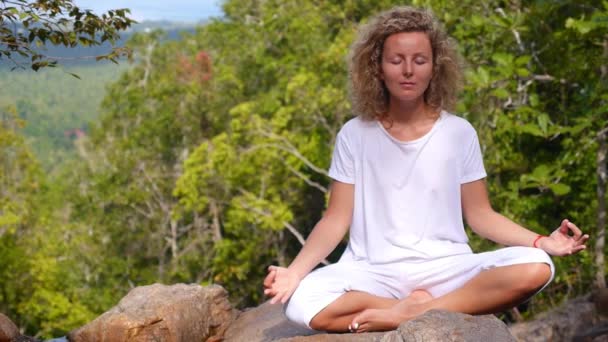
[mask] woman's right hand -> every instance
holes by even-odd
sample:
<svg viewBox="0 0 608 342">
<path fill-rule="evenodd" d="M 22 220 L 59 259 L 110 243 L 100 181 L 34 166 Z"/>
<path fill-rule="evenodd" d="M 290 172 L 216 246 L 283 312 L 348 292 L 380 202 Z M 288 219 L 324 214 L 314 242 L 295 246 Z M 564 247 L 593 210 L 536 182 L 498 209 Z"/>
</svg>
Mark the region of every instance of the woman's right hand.
<svg viewBox="0 0 608 342">
<path fill-rule="evenodd" d="M 287 268 L 276 266 L 269 266 L 267 275 L 264 281 L 264 294 L 272 298 L 270 302 L 272 304 L 280 302 L 284 304 L 291 296 L 295 291 L 299 284 L 301 279 L 294 271 Z"/>
</svg>

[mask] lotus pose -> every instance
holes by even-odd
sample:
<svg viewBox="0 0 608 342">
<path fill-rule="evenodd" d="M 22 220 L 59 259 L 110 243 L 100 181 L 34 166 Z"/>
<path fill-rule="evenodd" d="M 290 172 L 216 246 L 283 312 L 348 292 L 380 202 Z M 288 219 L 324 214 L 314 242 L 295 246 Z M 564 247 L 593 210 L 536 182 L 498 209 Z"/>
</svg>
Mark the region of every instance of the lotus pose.
<svg viewBox="0 0 608 342">
<path fill-rule="evenodd" d="M 408 7 L 398 7 L 378 15 L 363 28 L 351 51 L 350 74 L 354 110 L 357 116 L 346 123 L 338 133 L 329 172 L 332 182 L 328 208 L 289 267 L 270 266 L 264 283 L 265 291 L 273 303 L 286 303 L 285 309 L 288 319 L 313 329 L 336 332 L 360 332 L 388 330 L 431 309 L 440 309 L 471 314 L 497 313 L 525 301 L 546 286 L 553 278 L 554 268 L 549 255 L 561 256 L 576 253 L 584 249 L 588 237 L 573 223 L 566 219 L 548 236 L 541 236 L 515 223 L 493 210 L 488 197 L 485 179 L 486 175 L 476 131 L 465 119 L 450 113 L 460 81 L 460 72 L 454 47 L 437 21 L 429 11 Z M 508 247 L 489 252 L 474 254 L 469 246 L 463 223 L 463 215 L 471 229 L 481 236 Z M 311 272 L 337 245 L 349 231 L 348 246 L 338 262 Z"/>
</svg>

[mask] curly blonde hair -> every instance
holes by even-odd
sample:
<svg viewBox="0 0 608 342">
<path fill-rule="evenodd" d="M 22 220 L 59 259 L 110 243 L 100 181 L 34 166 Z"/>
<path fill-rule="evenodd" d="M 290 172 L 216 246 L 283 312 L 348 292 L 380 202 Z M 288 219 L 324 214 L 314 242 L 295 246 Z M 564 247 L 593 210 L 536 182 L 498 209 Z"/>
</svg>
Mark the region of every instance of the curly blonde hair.
<svg viewBox="0 0 608 342">
<path fill-rule="evenodd" d="M 441 109 L 452 110 L 455 104 L 457 93 L 461 86 L 461 69 L 459 63 L 459 58 L 454 45 L 438 21 L 430 11 L 406 6 L 402 6 L 380 13 L 360 29 L 359 35 L 351 47 L 350 61 L 349 68 L 353 108 L 356 113 L 369 120 L 382 120 L 388 118 L 389 93 L 380 77 L 382 56 L 385 39 L 392 34 L 404 32 L 423 32 L 427 34 L 431 43 L 433 58 L 433 75 L 429 85 L 424 94 L 425 103 L 435 110 Z"/>
</svg>

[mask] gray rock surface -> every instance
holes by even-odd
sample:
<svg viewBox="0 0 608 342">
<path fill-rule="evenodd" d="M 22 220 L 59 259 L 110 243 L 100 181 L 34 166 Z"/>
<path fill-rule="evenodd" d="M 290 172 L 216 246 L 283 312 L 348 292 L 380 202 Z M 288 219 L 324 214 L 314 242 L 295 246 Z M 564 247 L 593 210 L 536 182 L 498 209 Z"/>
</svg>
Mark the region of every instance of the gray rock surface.
<svg viewBox="0 0 608 342">
<path fill-rule="evenodd" d="M 227 327 L 233 322 L 238 313 L 230 304 L 227 297 L 227 292 L 221 287 L 216 285 L 205 287 L 198 285 L 175 284 L 170 286 L 158 284 L 134 288 L 117 305 L 88 324 L 71 332 L 67 338 L 72 342 L 117 342 L 128 341 L 132 342 L 145 341 L 185 342 L 196 341 L 220 341 Z"/>
<path fill-rule="evenodd" d="M 375 341 L 380 342 L 415 341 L 474 341 L 511 342 L 515 340 L 508 330 L 505 324 L 493 316 L 473 316 L 442 311 L 431 311 L 414 320 L 402 324 L 397 330 L 381 333 L 345 334 L 328 334 L 319 332 L 301 327 L 287 320 L 280 305 L 271 305 L 266 303 L 258 307 L 248 310 L 240 314 L 236 321 L 226 330 L 225 342 L 252 341 L 307 342 L 354 342 Z"/>
<path fill-rule="evenodd" d="M 608 320 L 603 319 L 598 313 L 597 306 L 592 300 L 590 295 L 571 300 L 559 307 L 539 315 L 533 320 L 528 322 L 518 323 L 510 326 L 509 330 L 518 341 L 527 342 L 568 341 L 579 341 L 608 342 L 608 335 L 602 334 L 587 338 L 586 335 L 596 335 L 592 332 L 608 324 Z"/>
<path fill-rule="evenodd" d="M 515 338 L 511 335 L 505 324 L 493 315 L 475 316 L 459 313 L 435 310 L 432 310 L 413 320 L 401 324 L 397 330 L 388 333 L 379 341 L 384 342 L 452 341 L 481 342 L 516 342 Z"/>
<path fill-rule="evenodd" d="M 283 337 L 300 336 L 305 336 L 317 333 L 313 330 L 307 329 L 300 326 L 287 320 L 284 314 L 282 305 L 277 304 L 272 305 L 267 302 L 257 307 L 242 312 L 226 331 L 224 342 L 257 341 L 270 341 L 279 339 Z"/>
<path fill-rule="evenodd" d="M 0 314 L 0 342 L 10 342 L 14 340 L 21 335 L 18 328 L 8 317 L 1 313 Z"/>
</svg>

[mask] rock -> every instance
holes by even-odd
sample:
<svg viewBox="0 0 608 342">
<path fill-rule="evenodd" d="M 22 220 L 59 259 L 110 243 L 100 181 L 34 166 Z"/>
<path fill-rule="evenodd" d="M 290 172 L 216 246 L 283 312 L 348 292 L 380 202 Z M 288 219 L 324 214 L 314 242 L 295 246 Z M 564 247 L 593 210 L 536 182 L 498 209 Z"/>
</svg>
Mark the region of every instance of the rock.
<svg viewBox="0 0 608 342">
<path fill-rule="evenodd" d="M 595 289 L 590 299 L 594 302 L 597 312 L 602 316 L 608 317 L 608 288 L 598 288 L 600 289 Z"/>
<path fill-rule="evenodd" d="M 241 313 L 237 319 L 226 331 L 225 342 L 253 341 L 304 342 L 351 342 L 384 341 L 388 342 L 405 341 L 487 341 L 499 342 L 515 340 L 509 332 L 505 324 L 493 316 L 473 316 L 442 311 L 430 311 L 414 320 L 402 324 L 397 330 L 383 333 L 341 334 L 328 334 L 301 327 L 287 320 L 280 305 L 271 305 L 266 303 L 258 307 Z"/>
<path fill-rule="evenodd" d="M 572 340 L 574 342 L 585 342 L 590 341 L 597 342 L 608 342 L 608 321 L 602 323 L 574 336 Z"/>
<path fill-rule="evenodd" d="M 0 342 L 10 342 L 14 340 L 21 335 L 18 328 L 8 317 L 1 313 L 0 314 Z"/>
<path fill-rule="evenodd" d="M 510 332 L 516 337 L 518 341 L 527 342 L 562 341 L 570 341 L 578 339 L 578 337 L 589 335 L 594 328 L 603 324 L 600 320 L 595 304 L 590 300 L 591 296 L 587 295 L 572 300 L 555 309 L 539 315 L 532 321 L 514 324 L 509 327 Z M 601 336 L 592 340 L 595 342 L 604 341 L 608 341 L 608 338 L 604 340 Z"/>
<path fill-rule="evenodd" d="M 36 339 L 36 338 L 24 335 L 20 335 L 10 342 L 43 342 L 42 340 Z"/>
<path fill-rule="evenodd" d="M 493 315 L 475 316 L 459 313 L 436 310 L 431 310 L 413 320 L 401 324 L 396 331 L 389 332 L 379 341 L 383 342 L 448 341 L 487 342 L 487 341 L 500 342 L 516 342 L 515 338 L 510 334 L 507 326 Z"/>
<path fill-rule="evenodd" d="M 190 285 L 180 284 L 168 286 L 159 284 L 134 288 L 117 305 L 88 324 L 71 332 L 68 336 L 69 341 L 76 342 L 117 342 L 128 341 L 132 342 L 143 341 L 184 342 L 197 341 L 220 341 L 227 328 L 237 316 L 238 312 L 228 302 L 227 293 L 222 287 L 215 285 L 204 287 L 194 284 Z"/>
<path fill-rule="evenodd" d="M 318 333 L 313 330 L 307 329 L 287 320 L 283 311 L 283 306 L 278 304 L 272 305 L 267 302 L 257 307 L 249 309 L 239 314 L 237 318 L 230 326 L 227 330 L 225 336 L 225 342 L 238 342 L 246 340 L 253 341 L 270 341 L 278 339 L 282 337 L 308 335 Z"/>
</svg>

